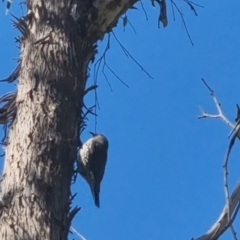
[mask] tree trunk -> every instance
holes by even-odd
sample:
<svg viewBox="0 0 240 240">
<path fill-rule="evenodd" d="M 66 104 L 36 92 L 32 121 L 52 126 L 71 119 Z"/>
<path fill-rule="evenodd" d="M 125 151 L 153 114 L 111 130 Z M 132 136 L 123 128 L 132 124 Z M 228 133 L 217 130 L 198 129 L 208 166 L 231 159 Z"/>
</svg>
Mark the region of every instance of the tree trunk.
<svg viewBox="0 0 240 240">
<path fill-rule="evenodd" d="M 13 119 L 9 132 L 5 152 L 5 164 L 1 183 L 3 207 L 0 212 L 0 240 L 16 240 L 66 240 L 71 222 L 78 209 L 70 211 L 71 199 L 70 187 L 73 174 L 73 168 L 76 157 L 80 126 L 83 120 L 81 112 L 89 62 L 94 57 L 96 50 L 96 41 L 100 38 L 116 24 L 117 20 L 135 1 L 117 1 L 99 2 L 99 7 L 95 9 L 88 0 L 44 0 L 27 0 L 28 15 L 24 18 L 16 20 L 15 25 L 23 33 L 20 39 L 21 49 L 21 57 L 20 70 L 18 74 L 19 82 L 12 115 Z"/>
</svg>

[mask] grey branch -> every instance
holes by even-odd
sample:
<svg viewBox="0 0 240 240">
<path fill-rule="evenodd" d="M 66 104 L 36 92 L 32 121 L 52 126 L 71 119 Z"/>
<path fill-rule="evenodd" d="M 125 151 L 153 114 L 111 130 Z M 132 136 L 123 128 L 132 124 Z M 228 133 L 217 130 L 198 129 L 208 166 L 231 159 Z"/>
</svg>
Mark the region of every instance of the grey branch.
<svg viewBox="0 0 240 240">
<path fill-rule="evenodd" d="M 240 133 L 239 106 L 238 108 L 238 112 L 237 121 L 235 125 L 230 122 L 225 116 L 222 111 L 220 102 L 218 101 L 215 95 L 213 90 L 212 90 L 204 79 L 201 79 L 210 92 L 210 94 L 213 99 L 217 109 L 218 114 L 212 115 L 214 114 L 209 114 L 202 110 L 202 115 L 198 117 L 198 119 L 207 118 L 219 118 L 223 120 L 226 124 L 232 128 L 230 135 L 233 133 L 233 136 L 229 144 L 227 153 L 224 162 L 224 188 L 226 200 L 226 204 L 224 208 L 222 213 L 217 221 L 208 232 L 195 240 L 217 240 L 229 227 L 233 235 L 234 240 L 237 240 L 236 233 L 234 229 L 232 224 L 236 216 L 239 209 L 240 203 L 240 181 L 237 185 L 230 198 L 228 182 L 228 163 L 231 150 L 237 137 L 239 138 Z"/>
<path fill-rule="evenodd" d="M 228 204 L 227 202 L 219 218 L 218 219 L 210 229 L 203 235 L 197 238 L 191 240 L 216 240 L 227 230 L 230 225 L 234 220 L 236 216 L 239 209 L 240 203 L 240 182 L 239 180 L 230 198 L 230 205 L 231 203 L 230 209 L 231 221 L 229 224 L 228 217 Z"/>
<path fill-rule="evenodd" d="M 228 209 L 228 220 L 229 224 L 228 226 L 230 229 L 232 233 L 234 240 L 237 240 L 236 232 L 235 231 L 233 225 L 232 226 L 233 221 L 231 217 L 232 212 L 231 207 L 231 200 L 229 192 L 228 175 L 228 166 L 229 158 L 231 151 L 232 148 L 234 144 L 238 134 L 239 133 L 234 131 L 234 134 L 230 141 L 227 151 L 227 153 L 225 158 L 223 167 L 224 171 L 224 186 L 225 196 L 227 201 Z"/>
<path fill-rule="evenodd" d="M 235 125 L 231 123 L 232 122 L 228 120 L 225 116 L 222 111 L 220 102 L 217 99 L 214 93 L 214 92 L 209 86 L 203 78 L 202 79 L 203 82 L 210 92 L 211 97 L 212 97 L 217 109 L 218 113 L 219 114 L 210 114 L 206 113 L 201 107 L 200 109 L 202 113 L 202 115 L 198 117 L 198 119 L 207 118 L 218 118 L 222 119 L 225 123 L 233 129 L 235 128 Z"/>
</svg>

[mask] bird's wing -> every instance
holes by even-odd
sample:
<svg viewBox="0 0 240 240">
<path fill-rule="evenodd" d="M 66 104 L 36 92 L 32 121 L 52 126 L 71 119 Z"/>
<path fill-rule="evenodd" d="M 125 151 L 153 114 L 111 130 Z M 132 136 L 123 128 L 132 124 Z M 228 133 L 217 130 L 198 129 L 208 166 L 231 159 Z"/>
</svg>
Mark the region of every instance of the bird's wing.
<svg viewBox="0 0 240 240">
<path fill-rule="evenodd" d="M 98 153 L 100 155 L 96 157 L 93 155 L 94 160 L 95 159 L 98 159 L 98 161 L 94 163 L 94 174 L 96 178 L 96 181 L 100 183 L 102 181 L 105 170 L 105 168 L 107 160 L 107 150 L 100 145 L 95 145 L 95 148 L 97 148 L 97 151 L 94 151 L 94 155 Z"/>
</svg>

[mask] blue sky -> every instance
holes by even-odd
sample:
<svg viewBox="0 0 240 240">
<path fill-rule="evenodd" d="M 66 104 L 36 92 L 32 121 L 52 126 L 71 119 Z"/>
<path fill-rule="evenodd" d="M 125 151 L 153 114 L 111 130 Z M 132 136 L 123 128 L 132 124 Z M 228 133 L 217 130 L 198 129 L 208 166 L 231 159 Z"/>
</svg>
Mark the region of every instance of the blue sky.
<svg viewBox="0 0 240 240">
<path fill-rule="evenodd" d="M 197 18 L 184 2 L 176 0 L 183 12 L 194 46 L 189 41 L 180 18 L 176 11 L 176 20 L 174 22 L 170 5 L 168 5 L 169 24 L 167 28 L 158 28 L 157 23 L 159 9 L 151 6 L 150 1 L 143 3 L 148 16 L 148 22 L 139 4 L 137 4 L 138 10 L 131 10 L 127 15 L 137 33 L 136 35 L 128 24 L 124 32 L 122 21 L 119 20 L 118 27 L 114 29 L 114 33 L 131 54 L 148 72 L 155 79 L 150 79 L 131 59 L 126 57 L 115 39 L 111 35 L 111 48 L 106 55 L 108 63 L 114 71 L 129 87 L 128 89 L 108 71 L 106 71 L 113 92 L 100 72 L 98 79 L 98 97 L 100 104 L 98 115 L 97 131 L 106 135 L 110 141 L 109 156 L 106 171 L 101 190 L 101 208 L 97 209 L 94 205 L 88 186 L 79 176 L 72 190 L 78 193 L 74 203 L 83 208 L 73 222 L 73 226 L 88 240 L 138 239 L 165 240 L 183 240 L 198 236 L 208 230 L 218 217 L 225 203 L 223 184 L 223 161 L 229 141 L 227 137 L 230 129 L 219 120 L 197 120 L 200 105 L 209 113 L 216 113 L 216 109 L 207 89 L 200 80 L 203 76 L 215 92 L 227 117 L 233 122 L 236 114 L 236 103 L 240 103 L 239 98 L 240 57 L 239 0 L 228 1 L 197 1 L 205 8 L 197 8 Z M 17 64 L 11 58 L 16 58 L 18 53 L 14 39 L 17 33 L 10 24 L 11 17 L 4 15 L 6 5 L 2 4 L 0 18 L 0 70 L 0 79 L 7 77 Z M 230 160 L 230 187 L 232 190 L 239 178 L 239 142 L 236 142 Z M 81 135 L 84 142 L 89 136 L 88 131 L 94 131 L 95 119 L 90 117 L 86 131 Z M 14 1 L 11 12 L 18 17 L 22 12 L 17 1 Z M 15 85 L 1 84 L 0 94 L 13 90 Z M 94 103 L 94 93 L 89 93 L 85 102 L 90 106 Z M 99 42 L 99 58 L 107 42 Z M 228 231 L 220 240 L 233 239 Z M 235 224 L 236 231 L 240 234 L 239 219 Z M 94 81 L 92 72 L 89 81 L 89 86 Z"/>
</svg>

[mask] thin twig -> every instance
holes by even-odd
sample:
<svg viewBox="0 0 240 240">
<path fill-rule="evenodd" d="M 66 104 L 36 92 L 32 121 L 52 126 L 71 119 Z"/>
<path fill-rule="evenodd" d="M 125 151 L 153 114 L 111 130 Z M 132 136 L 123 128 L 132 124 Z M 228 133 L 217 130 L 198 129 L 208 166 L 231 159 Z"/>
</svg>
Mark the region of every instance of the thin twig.
<svg viewBox="0 0 240 240">
<path fill-rule="evenodd" d="M 96 62 L 94 65 L 94 82 L 96 86 L 97 84 L 97 80 L 98 74 L 102 61 L 104 60 L 108 50 L 110 49 L 110 34 L 108 34 L 108 39 L 107 44 L 104 51 L 102 55 Z"/>
<path fill-rule="evenodd" d="M 148 18 L 147 13 L 141 0 L 138 2 L 140 2 L 142 9 L 143 10 L 147 21 L 148 21 Z"/>
<path fill-rule="evenodd" d="M 129 88 L 129 84 L 128 86 L 123 80 L 120 79 L 122 78 L 118 77 L 119 76 L 115 74 L 115 73 L 106 62 L 105 65 L 114 76 L 124 85 L 128 88 Z"/>
<path fill-rule="evenodd" d="M 107 77 L 105 72 L 104 71 L 102 72 L 105 79 L 108 84 L 111 91 L 112 93 L 113 91 L 112 87 Z"/>
<path fill-rule="evenodd" d="M 204 6 L 198 4 L 192 1 L 186 0 L 182 0 L 185 1 L 187 3 L 191 3 L 191 4 L 201 8 L 204 8 Z"/>
<path fill-rule="evenodd" d="M 185 30 L 192 45 L 193 47 L 194 45 L 189 32 L 184 18 L 183 15 L 183 14 L 176 4 L 173 0 L 171 0 L 171 2 L 179 13 L 180 16 L 182 20 Z"/>
<path fill-rule="evenodd" d="M 131 27 L 136 35 L 137 35 L 137 33 L 133 25 L 132 24 L 128 18 L 128 23 Z"/>
<path fill-rule="evenodd" d="M 118 43 L 127 57 L 130 57 L 140 68 L 144 73 L 145 71 L 145 73 L 149 78 L 153 79 L 153 78 L 142 66 L 130 53 L 121 43 L 116 36 L 114 32 L 112 32 L 113 35 L 115 39 Z"/>
<path fill-rule="evenodd" d="M 83 106 L 86 110 L 86 111 L 83 115 L 82 117 L 83 119 L 87 119 L 87 115 L 90 114 L 96 116 L 96 113 L 92 111 L 97 107 L 94 105 L 93 106 L 89 108 L 88 109 L 84 103 Z"/>
<path fill-rule="evenodd" d="M 70 228 L 70 232 L 71 231 L 77 235 L 81 240 L 87 240 L 84 236 L 79 233 L 76 229 L 71 226 Z"/>
<path fill-rule="evenodd" d="M 117 74 L 113 71 L 107 63 L 106 56 L 107 51 L 110 49 L 110 36 L 109 34 L 108 42 L 105 49 L 104 53 L 102 55 L 97 61 L 94 67 L 94 73 L 95 71 L 94 77 L 95 85 L 97 82 L 97 76 L 100 69 L 101 63 L 102 65 L 102 72 L 105 77 L 106 80 L 109 85 L 111 92 L 112 90 L 112 88 L 109 82 L 105 73 L 105 66 L 109 69 L 112 74 L 121 82 L 124 86 L 129 87 Z"/>
<path fill-rule="evenodd" d="M 97 85 L 93 85 L 89 87 L 84 91 L 84 96 L 89 92 L 93 90 L 95 90 L 99 87 Z"/>
<path fill-rule="evenodd" d="M 173 21 L 177 20 L 176 19 L 173 5 L 172 0 L 171 2 L 171 6 L 173 17 Z"/>
</svg>

